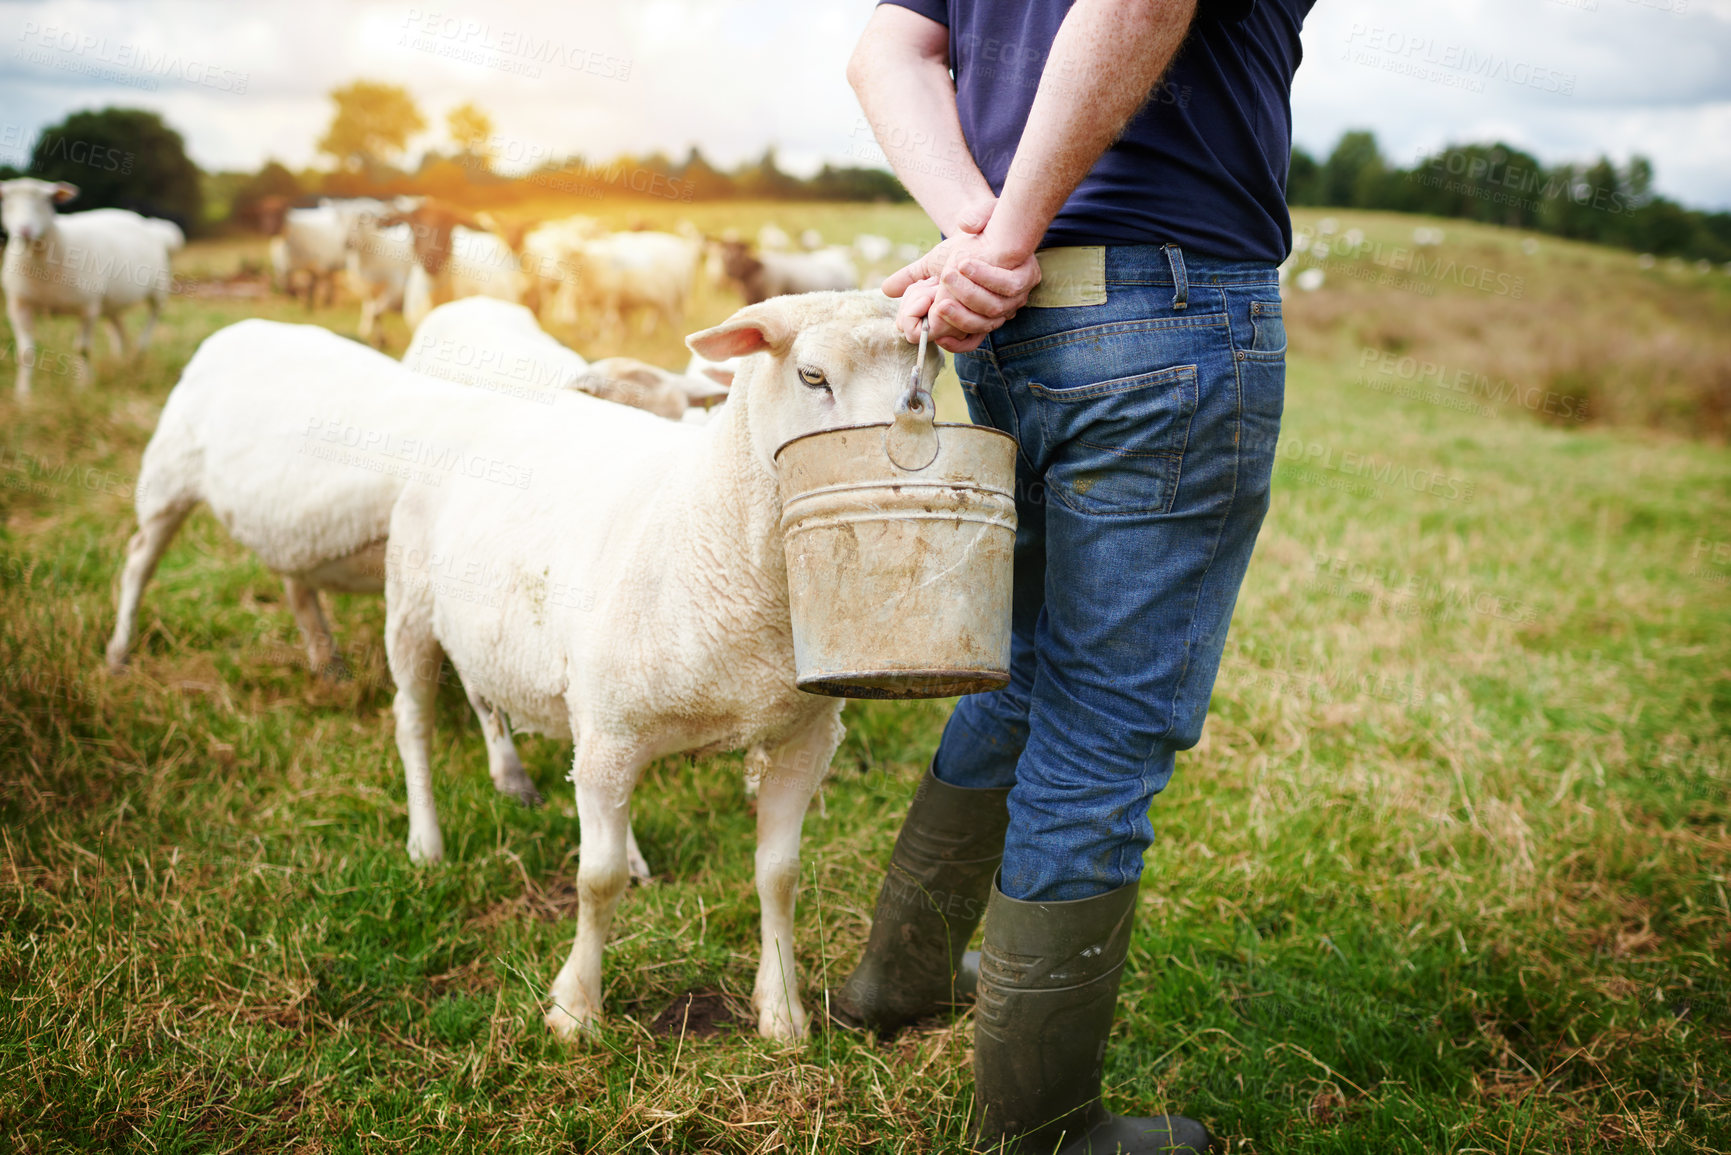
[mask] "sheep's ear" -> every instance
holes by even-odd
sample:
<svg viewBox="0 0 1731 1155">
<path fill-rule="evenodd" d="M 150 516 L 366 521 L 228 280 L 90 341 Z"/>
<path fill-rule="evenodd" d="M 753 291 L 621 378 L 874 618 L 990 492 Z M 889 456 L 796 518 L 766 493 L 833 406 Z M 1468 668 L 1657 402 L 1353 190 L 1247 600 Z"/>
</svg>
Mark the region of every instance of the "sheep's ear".
<svg viewBox="0 0 1731 1155">
<path fill-rule="evenodd" d="M 730 388 L 734 380 L 736 371 L 718 366 L 706 366 L 700 371 L 710 379 L 725 388 Z"/>
<path fill-rule="evenodd" d="M 792 330 L 780 306 L 765 302 L 742 309 L 721 325 L 687 336 L 686 345 L 707 360 L 720 361 L 763 351 L 780 352 L 792 342 Z"/>
<path fill-rule="evenodd" d="M 51 198 L 55 204 L 63 204 L 75 198 L 79 193 L 79 187 L 68 182 L 56 182 Z"/>
</svg>

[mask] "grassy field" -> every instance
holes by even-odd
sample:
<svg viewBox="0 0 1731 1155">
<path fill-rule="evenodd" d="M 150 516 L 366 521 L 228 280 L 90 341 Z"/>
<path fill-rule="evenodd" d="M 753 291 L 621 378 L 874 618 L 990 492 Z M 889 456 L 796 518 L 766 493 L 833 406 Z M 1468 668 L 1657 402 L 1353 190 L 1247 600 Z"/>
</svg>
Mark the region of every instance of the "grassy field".
<svg viewBox="0 0 1731 1155">
<path fill-rule="evenodd" d="M 1238 610 L 1206 733 L 1152 812 L 1157 833 L 1106 1079 L 1119 1109 L 1187 1108 L 1242 1153 L 1721 1151 L 1731 1147 L 1731 477 L 1714 390 L 1731 380 L 1731 276 L 1638 264 L 1634 256 L 1451 223 L 1434 265 L 1395 257 L 1413 219 L 1339 213 L 1368 247 L 1319 259 L 1326 287 L 1288 299 L 1293 354 L 1276 496 Z M 110 680 L 99 667 L 139 455 L 178 371 L 204 335 L 250 314 L 299 319 L 296 305 L 184 295 L 171 302 L 161 342 L 131 366 L 103 359 L 93 388 L 44 370 L 26 407 L 0 378 L 0 1106 L 0 1150 L 917 1152 L 961 1150 L 970 1089 L 968 1020 L 912 1031 L 887 1044 L 831 1033 L 792 1049 L 757 1039 L 744 1012 L 757 950 L 751 818 L 737 755 L 654 765 L 637 795 L 636 827 L 656 878 L 623 900 L 606 960 L 608 1030 L 595 1046 L 562 1048 L 540 1026 L 540 999 L 571 941 L 577 836 L 562 743 L 524 738 L 523 757 L 552 803 L 531 812 L 492 793 L 478 732 L 454 683 L 442 687 L 436 762 L 448 862 L 411 868 L 377 598 L 337 598 L 333 617 L 354 677 L 331 685 L 310 676 L 278 582 L 201 511 L 186 526 L 146 596 L 133 674 Z M 882 864 L 949 705 L 852 703 L 834 775 L 806 823 L 800 952 L 808 1007 L 847 972 L 862 945 Z M 782 225 L 925 240 L 931 230 L 910 208 L 690 206 L 701 227 Z M 181 271 L 210 277 L 263 254 L 257 243 L 194 245 Z M 585 351 L 684 362 L 677 334 Z M 691 327 L 720 320 L 732 302 L 705 292 Z M 357 310 L 346 304 L 310 319 L 352 334 Z M 70 323 L 43 326 L 48 352 L 70 348 Z"/>
</svg>

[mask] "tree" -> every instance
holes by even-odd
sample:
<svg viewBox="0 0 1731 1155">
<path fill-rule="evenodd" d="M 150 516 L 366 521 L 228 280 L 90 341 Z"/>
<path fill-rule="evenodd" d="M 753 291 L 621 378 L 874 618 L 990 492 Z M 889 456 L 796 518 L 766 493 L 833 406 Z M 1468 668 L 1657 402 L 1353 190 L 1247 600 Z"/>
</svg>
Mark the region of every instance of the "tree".
<svg viewBox="0 0 1731 1155">
<path fill-rule="evenodd" d="M 733 183 L 729 177 L 712 166 L 694 144 L 690 149 L 679 175 L 680 179 L 689 190 L 690 199 L 699 200 L 725 199 L 733 194 Z"/>
<path fill-rule="evenodd" d="M 74 183 L 81 191 L 73 206 L 76 211 L 114 206 L 172 220 L 190 234 L 203 226 L 201 172 L 186 154 L 183 139 L 153 111 L 110 107 L 97 111 L 74 112 L 59 124 L 44 129 L 35 143 L 28 171 L 32 177 Z"/>
<path fill-rule="evenodd" d="M 411 137 L 425 129 L 426 122 L 410 94 L 400 86 L 361 80 L 331 92 L 336 109 L 330 126 L 318 143 L 318 150 L 334 158 L 342 170 L 371 173 L 400 157 Z"/>
<path fill-rule="evenodd" d="M 1362 206 L 1361 197 L 1371 189 L 1382 175 L 1385 168 L 1374 134 L 1363 129 L 1344 133 L 1323 167 L 1324 204 L 1343 207 Z"/>
<path fill-rule="evenodd" d="M 1318 162 L 1304 148 L 1295 146 L 1292 150 L 1287 185 L 1287 200 L 1289 205 L 1318 205 L 1323 203 L 1322 170 Z"/>
<path fill-rule="evenodd" d="M 493 137 L 494 127 L 492 121 L 484 112 L 471 102 L 466 102 L 451 111 L 447 116 L 447 130 L 451 140 L 455 143 L 464 162 L 485 170 L 491 166 L 485 151 L 486 144 Z"/>
<path fill-rule="evenodd" d="M 267 202 L 289 205 L 304 195 L 305 191 L 293 173 L 273 158 L 248 179 L 235 191 L 229 219 L 257 228 L 269 226 L 261 219 L 260 208 Z"/>
</svg>

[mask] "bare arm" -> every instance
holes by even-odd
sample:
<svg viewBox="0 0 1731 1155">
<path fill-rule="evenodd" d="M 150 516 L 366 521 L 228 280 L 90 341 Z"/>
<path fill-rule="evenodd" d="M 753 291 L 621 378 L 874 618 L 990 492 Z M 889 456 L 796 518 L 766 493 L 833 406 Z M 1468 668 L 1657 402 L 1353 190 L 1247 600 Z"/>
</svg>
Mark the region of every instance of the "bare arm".
<svg viewBox="0 0 1731 1155">
<path fill-rule="evenodd" d="M 987 232 L 1012 256 L 1030 254 L 1067 199 L 1144 103 L 1170 64 L 1187 33 L 1196 8 L 1196 0 L 1077 0 L 1055 37 L 1026 126 Z"/>
<path fill-rule="evenodd" d="M 877 6 L 850 60 L 846 73 L 883 152 L 902 183 L 945 235 L 979 231 L 990 212 L 993 193 L 968 151 L 959 122 L 954 86 L 948 70 L 948 28 L 909 9 L 894 5 Z"/>
<path fill-rule="evenodd" d="M 939 344 L 952 351 L 971 349 L 1021 307 L 1039 276 L 1031 255 L 1063 204 L 1144 103 L 1183 42 L 1195 12 L 1196 0 L 1076 0 L 1058 31 L 1005 185 L 980 236 L 961 236 L 946 230 L 951 239 L 886 280 L 884 292 L 904 298 L 901 321 L 904 332 L 916 332 L 919 318 L 929 312 Z M 953 116 L 953 90 L 945 109 Z"/>
</svg>

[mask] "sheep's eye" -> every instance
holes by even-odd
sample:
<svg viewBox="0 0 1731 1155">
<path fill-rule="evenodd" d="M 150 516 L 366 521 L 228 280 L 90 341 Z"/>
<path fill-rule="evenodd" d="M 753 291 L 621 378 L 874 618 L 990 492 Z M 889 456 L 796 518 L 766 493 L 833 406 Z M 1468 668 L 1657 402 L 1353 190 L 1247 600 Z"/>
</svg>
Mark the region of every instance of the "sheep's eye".
<svg viewBox="0 0 1731 1155">
<path fill-rule="evenodd" d="M 800 367 L 799 374 L 802 382 L 810 388 L 830 391 L 830 386 L 822 369 L 807 367 Z"/>
</svg>

